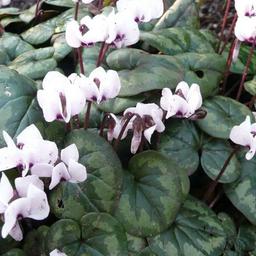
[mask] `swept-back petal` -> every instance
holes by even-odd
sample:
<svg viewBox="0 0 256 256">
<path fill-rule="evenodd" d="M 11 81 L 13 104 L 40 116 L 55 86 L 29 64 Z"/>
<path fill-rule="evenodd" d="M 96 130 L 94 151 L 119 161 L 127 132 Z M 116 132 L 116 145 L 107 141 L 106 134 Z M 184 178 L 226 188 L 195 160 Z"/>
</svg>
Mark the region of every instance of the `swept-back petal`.
<svg viewBox="0 0 256 256">
<path fill-rule="evenodd" d="M 50 208 L 48 202 L 46 193 L 42 190 L 40 189 L 36 186 L 32 184 L 30 184 L 28 189 L 27 196 L 28 199 L 31 200 L 31 207 L 29 215 L 27 217 L 37 220 L 42 220 L 48 217 L 50 210 Z"/>
<path fill-rule="evenodd" d="M 52 174 L 51 184 L 50 182 L 49 189 L 52 190 L 62 179 L 66 180 L 70 180 L 70 178 L 71 178 L 65 165 L 62 161 L 61 163 L 57 164 L 53 169 Z"/>
<path fill-rule="evenodd" d="M 13 197 L 14 195 L 13 189 L 11 184 L 9 180 L 5 174 L 3 172 L 2 175 L 0 182 L 0 214 L 3 213 L 8 205 L 8 204 Z"/>
<path fill-rule="evenodd" d="M 237 126 L 234 126 L 231 130 L 229 138 L 235 143 L 243 146 L 247 146 L 250 148 L 251 148 L 253 137 L 251 133 L 251 125 L 250 118 L 251 117 L 247 116 L 244 122 Z"/>
<path fill-rule="evenodd" d="M 15 179 L 15 186 L 18 193 L 19 197 L 26 197 L 28 193 L 29 185 L 32 184 L 41 190 L 44 190 L 44 185 L 43 181 L 40 180 L 38 176 L 34 175 L 28 175 L 30 176 L 23 177 L 19 177 Z"/>
<path fill-rule="evenodd" d="M 4 224 L 2 228 L 2 237 L 4 238 L 8 237 L 7 236 L 17 223 L 17 218 L 20 217 L 24 217 L 22 218 L 28 217 L 30 213 L 31 203 L 30 199 L 26 198 L 20 198 L 10 203 L 4 214 Z"/>
<path fill-rule="evenodd" d="M 72 20 L 68 22 L 66 26 L 65 38 L 68 45 L 74 48 L 79 48 L 81 45 L 82 35 L 80 31 L 80 26 L 78 22 L 74 20 Z"/>
<path fill-rule="evenodd" d="M 53 165 L 49 164 L 35 164 L 31 169 L 31 174 L 33 175 L 37 175 L 39 177 L 51 177 L 52 175 Z"/>
<path fill-rule="evenodd" d="M 76 145 L 74 144 L 72 144 L 70 145 L 65 148 L 61 150 L 61 160 L 67 165 L 69 165 L 69 161 L 72 160 L 76 161 L 77 162 L 79 158 L 79 153 Z"/>
<path fill-rule="evenodd" d="M 28 143 L 33 143 L 33 140 L 43 140 L 43 137 L 42 137 L 40 132 L 37 127 L 33 124 L 31 124 L 31 125 L 25 128 L 17 137 L 17 145 L 21 145 L 20 144 L 24 145 Z"/>
<path fill-rule="evenodd" d="M 71 159 L 69 162 L 68 169 L 68 171 L 70 175 L 71 179 L 68 181 L 74 183 L 81 182 L 85 181 L 87 178 L 87 172 L 85 166 Z"/>
</svg>

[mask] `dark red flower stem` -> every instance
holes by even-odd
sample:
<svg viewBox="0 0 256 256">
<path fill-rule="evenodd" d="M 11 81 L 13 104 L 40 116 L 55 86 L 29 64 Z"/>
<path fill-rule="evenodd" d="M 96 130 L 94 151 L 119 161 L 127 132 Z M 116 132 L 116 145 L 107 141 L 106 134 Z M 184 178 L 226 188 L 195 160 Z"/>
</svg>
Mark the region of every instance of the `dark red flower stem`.
<svg viewBox="0 0 256 256">
<path fill-rule="evenodd" d="M 243 90 L 244 84 L 245 81 L 248 73 L 250 64 L 252 59 L 255 48 L 255 42 L 254 42 L 251 47 L 250 52 L 248 56 L 246 64 L 242 77 L 239 87 L 238 94 L 237 92 L 236 100 L 239 101 L 241 95 Z"/>
<path fill-rule="evenodd" d="M 235 48 L 237 40 L 236 38 L 231 45 L 229 52 L 228 58 L 227 58 L 225 70 L 223 83 L 221 88 L 220 89 L 220 93 L 223 94 L 225 93 L 226 89 L 227 80 L 230 73 L 230 69 L 232 62 L 233 52 Z"/>
<path fill-rule="evenodd" d="M 109 118 L 110 114 L 109 116 L 109 113 L 105 113 L 102 121 L 100 126 L 100 130 L 99 134 L 102 138 L 103 136 L 103 134 L 105 126 L 106 123 Z"/>
<path fill-rule="evenodd" d="M 215 190 L 216 186 L 217 186 L 220 179 L 223 175 L 228 165 L 233 157 L 237 152 L 239 149 L 239 147 L 235 147 L 226 160 L 221 170 L 215 179 L 210 184 L 207 191 L 206 192 L 204 196 L 203 201 L 206 203 L 211 199 L 212 195 Z"/>
<path fill-rule="evenodd" d="M 40 5 L 40 0 L 37 0 L 35 12 L 35 13 L 34 17 L 35 15 L 35 19 L 36 19 L 39 13 Z"/>
<path fill-rule="evenodd" d="M 228 14 L 229 14 L 231 4 L 231 0 L 227 0 L 226 5 L 225 11 L 222 23 L 221 30 L 220 40 L 218 49 L 219 49 L 222 41 L 224 41 L 224 31 L 226 26 Z"/>
<path fill-rule="evenodd" d="M 227 45 L 229 40 L 231 37 L 233 33 L 234 29 L 237 19 L 237 18 L 238 17 L 236 13 L 235 15 L 232 22 L 231 26 L 229 30 L 228 36 L 225 38 L 224 43 L 220 50 L 219 49 L 219 54 L 222 54 L 225 49 L 226 45 Z"/>
<path fill-rule="evenodd" d="M 104 42 L 103 42 L 101 46 L 101 47 L 96 63 L 96 67 L 99 67 L 101 64 L 109 47 L 109 45 Z M 90 100 L 87 104 L 87 109 L 85 115 L 84 129 L 87 129 L 89 126 L 90 114 L 92 102 Z"/>
<path fill-rule="evenodd" d="M 98 0 L 98 10 L 100 11 L 103 7 L 103 0 Z"/>
<path fill-rule="evenodd" d="M 117 139 L 116 139 L 114 143 L 114 147 L 113 147 L 116 152 L 117 150 L 119 145 L 125 131 L 125 130 L 127 127 L 132 118 L 136 115 L 135 114 L 131 114 L 126 120 L 122 127 L 122 128 L 119 134 Z"/>
<path fill-rule="evenodd" d="M 75 20 L 77 21 L 78 19 L 78 14 L 79 10 L 80 0 L 76 2 L 75 10 L 74 19 Z"/>
</svg>

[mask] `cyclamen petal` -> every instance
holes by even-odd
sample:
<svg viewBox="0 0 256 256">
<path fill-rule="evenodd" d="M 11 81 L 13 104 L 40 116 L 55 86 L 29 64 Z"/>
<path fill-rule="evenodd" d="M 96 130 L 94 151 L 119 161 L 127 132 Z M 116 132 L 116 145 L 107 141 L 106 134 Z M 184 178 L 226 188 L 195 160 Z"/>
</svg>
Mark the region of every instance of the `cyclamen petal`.
<svg viewBox="0 0 256 256">
<path fill-rule="evenodd" d="M 235 27 L 234 32 L 236 36 L 239 40 L 243 42 L 244 41 L 250 43 L 255 43 L 256 37 L 256 16 L 251 17 L 245 16 L 240 16 L 242 17 L 238 17 Z"/>
<path fill-rule="evenodd" d="M 44 117 L 47 122 L 50 122 L 54 120 L 62 120 L 66 122 L 66 123 L 70 121 L 71 117 L 80 113 L 85 105 L 85 100 L 80 89 L 75 81 L 78 79 L 70 79 L 58 72 L 49 72 L 45 77 L 43 81 L 43 90 L 38 90 L 37 96 L 38 102 L 43 111 Z"/>
<path fill-rule="evenodd" d="M 18 193 L 19 197 L 26 197 L 28 193 L 28 189 L 30 184 L 32 184 L 38 188 L 39 189 L 43 191 L 44 189 L 44 185 L 43 181 L 40 180 L 38 176 L 34 175 L 28 175 L 30 176 L 23 177 L 19 177 L 15 179 L 15 187 Z"/>
<path fill-rule="evenodd" d="M 60 183 L 61 180 L 63 179 L 67 181 L 71 179 L 71 177 L 69 173 L 68 172 L 67 168 L 63 162 L 62 162 L 58 164 L 53 168 L 52 173 L 51 184 L 50 182 L 49 189 L 51 190 Z"/>
<path fill-rule="evenodd" d="M 57 249 L 53 250 L 52 252 L 50 252 L 49 256 L 68 256 L 66 254 L 62 252 Z"/>
<path fill-rule="evenodd" d="M 2 175 L 0 182 L 0 214 L 4 213 L 4 212 L 8 205 L 10 201 L 13 197 L 14 196 L 14 192 L 12 186 L 9 181 L 9 180 L 5 174 L 3 172 Z"/>
<path fill-rule="evenodd" d="M 108 37 L 106 41 L 107 44 L 111 44 L 117 48 L 121 48 L 127 46 L 132 45 L 138 42 L 139 41 L 140 33 L 138 26 L 138 25 L 130 14 L 125 12 L 125 13 L 120 12 L 108 18 L 109 25 L 108 28 Z"/>
<path fill-rule="evenodd" d="M 79 48 L 81 46 L 82 42 L 82 35 L 80 30 L 80 26 L 78 22 L 74 20 L 72 20 L 68 22 L 66 26 L 65 38 L 67 43 L 70 47 L 77 48 Z"/>
<path fill-rule="evenodd" d="M 237 126 L 235 126 L 231 129 L 230 136 L 229 136 L 232 141 L 237 144 L 249 148 L 249 150 L 246 154 L 246 159 L 249 160 L 255 155 L 256 149 L 256 144 L 255 129 L 256 123 L 252 124 L 251 123 L 250 118 L 251 117 L 247 116 L 244 122 Z"/>
<path fill-rule="evenodd" d="M 68 169 L 68 173 L 69 171 L 70 177 L 69 182 L 73 183 L 77 183 L 85 181 L 87 178 L 87 174 L 85 166 L 84 166 L 76 161 L 75 161 L 71 159 L 69 162 Z"/>
<path fill-rule="evenodd" d="M 20 226 L 18 222 L 17 221 L 14 227 L 13 227 L 9 233 L 9 234 L 13 239 L 17 241 L 21 241 L 23 238 L 23 234 Z"/>
<path fill-rule="evenodd" d="M 67 165 L 69 165 L 69 161 L 72 160 L 76 161 L 77 162 L 79 158 L 79 153 L 76 145 L 74 144 L 72 144 L 70 145 L 65 148 L 61 150 L 61 160 Z"/>
<path fill-rule="evenodd" d="M 2 237 L 4 238 L 8 237 L 7 236 L 10 232 L 17 224 L 17 218 L 20 216 L 24 218 L 29 216 L 31 207 L 31 203 L 30 199 L 26 198 L 19 198 L 12 202 L 11 203 L 6 210 L 4 214 L 4 224 L 2 228 Z"/>
<path fill-rule="evenodd" d="M 234 126 L 231 130 L 229 137 L 233 142 L 240 145 L 245 146 L 251 147 L 253 137 L 251 133 L 251 125 L 250 118 L 251 117 L 247 116 L 244 122 L 237 126 Z"/>
<path fill-rule="evenodd" d="M 42 220 L 48 217 L 50 210 L 50 208 L 48 202 L 46 193 L 42 190 L 36 186 L 30 183 L 27 194 L 27 198 L 30 200 L 31 204 L 29 215 L 27 217 L 37 220 Z"/>
</svg>

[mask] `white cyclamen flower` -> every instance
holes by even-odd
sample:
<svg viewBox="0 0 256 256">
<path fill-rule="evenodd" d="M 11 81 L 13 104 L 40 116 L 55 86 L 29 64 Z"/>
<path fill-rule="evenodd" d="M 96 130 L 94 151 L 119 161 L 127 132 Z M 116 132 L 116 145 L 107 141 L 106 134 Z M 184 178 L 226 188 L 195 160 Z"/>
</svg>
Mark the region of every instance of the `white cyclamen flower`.
<svg viewBox="0 0 256 256">
<path fill-rule="evenodd" d="M 3 131 L 3 136 L 6 143 L 8 147 L 1 148 L 0 151 L 1 158 L 0 159 L 0 171 L 1 171 L 17 167 L 23 171 L 23 176 L 25 176 L 30 168 L 37 163 L 45 163 L 52 164 L 56 162 L 58 155 L 58 151 L 57 147 L 55 143 L 50 141 L 44 140 L 36 126 L 32 124 L 22 131 L 17 137 L 17 145 L 13 140 L 8 134 L 7 132 Z"/>
<path fill-rule="evenodd" d="M 118 12 L 120 13 L 113 14 L 113 13 L 108 16 L 108 37 L 106 41 L 106 43 L 113 46 L 117 48 L 120 48 L 132 45 L 138 42 L 139 41 L 140 33 L 138 26 L 138 25 L 134 20 L 133 16 L 128 12 Z"/>
<path fill-rule="evenodd" d="M 57 249 L 53 250 L 52 252 L 50 252 L 49 256 L 68 256 L 66 254 L 62 252 Z"/>
<path fill-rule="evenodd" d="M 235 126 L 231 129 L 230 136 L 229 136 L 232 141 L 237 144 L 249 148 L 249 150 L 246 155 L 246 159 L 249 160 L 253 157 L 256 151 L 256 136 L 255 138 L 256 132 L 256 123 L 251 124 L 250 118 L 251 117 L 247 116 L 244 122 L 237 126 Z"/>
<path fill-rule="evenodd" d="M 234 33 L 238 39 L 239 40 L 243 42 L 255 43 L 256 39 L 256 16 L 251 17 L 247 16 L 240 16 L 242 17 L 238 17 L 235 27 Z"/>
<path fill-rule="evenodd" d="M 235 0 L 235 8 L 239 17 L 242 16 L 255 16 L 256 14 L 256 4 L 255 0 Z"/>
<path fill-rule="evenodd" d="M 199 85 L 195 84 L 192 84 L 190 88 L 187 83 L 183 81 L 177 85 L 175 92 L 175 94 L 172 94 L 171 90 L 168 88 L 164 88 L 162 91 L 162 96 L 160 100 L 160 102 L 161 108 L 167 111 L 166 118 L 167 119 L 172 116 L 175 116 L 188 118 L 191 116 L 201 107 L 202 103 L 202 98 Z"/>
<path fill-rule="evenodd" d="M 83 75 L 82 75 L 74 80 L 74 83 L 81 88 L 86 99 L 86 100 L 91 101 L 97 102 L 98 104 L 106 100 L 114 98 L 118 95 L 120 90 L 121 86 L 120 80 L 117 72 L 113 70 L 110 70 L 106 71 L 101 67 L 99 67 L 94 70 L 91 73 L 88 78 Z"/>
<path fill-rule="evenodd" d="M 66 31 L 65 35 L 66 41 L 68 45 L 74 48 L 78 48 L 82 46 L 88 47 L 98 42 L 103 42 L 107 39 L 108 33 L 108 27 L 107 18 L 104 14 L 101 14 L 97 15 L 92 18 L 89 16 L 85 16 L 85 17 L 81 19 L 80 23 L 74 20 L 69 21 L 66 26 Z"/>
<path fill-rule="evenodd" d="M 15 179 L 15 185 L 16 191 L 13 189 L 7 177 L 3 172 L 2 175 L 0 182 L 0 214 L 3 214 L 7 208 L 11 200 L 15 197 L 26 197 L 27 195 L 28 189 L 30 184 L 32 184 L 38 188 L 42 190 L 44 190 L 44 183 L 40 180 L 38 176 L 32 175 L 31 175 L 24 177 L 19 177 Z"/>
<path fill-rule="evenodd" d="M 118 11 L 123 12 L 128 12 L 132 15 L 133 19 L 137 22 L 148 22 L 153 19 L 159 18 L 163 15 L 164 9 L 164 7 L 163 0 L 118 0 L 116 4 L 117 8 Z"/>
<path fill-rule="evenodd" d="M 31 183 L 28 188 L 26 197 L 19 198 L 15 200 L 10 203 L 5 211 L 4 216 L 4 224 L 2 228 L 2 238 L 6 238 L 8 234 L 12 236 L 15 240 L 19 241 L 22 240 L 23 236 L 21 229 L 18 222 L 19 218 L 31 218 L 37 220 L 42 220 L 46 218 L 49 214 L 50 210 L 49 206 L 45 192 L 38 188 Z"/>
<path fill-rule="evenodd" d="M 79 153 L 77 148 L 75 144 L 72 144 L 62 150 L 61 151 L 61 158 L 60 156 L 61 161 L 55 166 L 48 164 L 42 164 L 34 165 L 31 170 L 31 173 L 40 177 L 51 177 L 51 182 L 49 187 L 50 191 L 52 189 L 62 180 L 68 181 L 72 183 L 76 183 L 85 181 L 87 178 L 87 173 L 86 168 L 82 164 L 78 163 L 79 157 Z"/>
<path fill-rule="evenodd" d="M 0 0 L 0 8 L 2 6 L 6 6 L 10 4 L 11 2 L 11 0 Z"/>
<path fill-rule="evenodd" d="M 116 117 L 114 114 L 110 113 L 110 119 L 108 129 L 107 137 L 108 141 L 113 141 L 111 140 L 116 139 L 118 138 L 126 119 L 124 118 Z M 127 135 L 129 129 L 132 129 L 132 120 L 131 120 L 126 127 L 123 133 L 121 140 L 124 139 Z"/>
<path fill-rule="evenodd" d="M 62 120 L 68 123 L 72 116 L 79 114 L 85 106 L 85 99 L 79 87 L 72 83 L 71 79 L 68 78 L 60 73 L 56 71 L 49 71 L 45 77 L 42 84 L 43 90 L 39 90 L 37 94 L 37 99 L 39 104 L 43 111 L 44 117 L 47 122 L 51 122 L 55 120 Z"/>
<path fill-rule="evenodd" d="M 128 114 L 134 114 L 134 117 L 131 119 L 133 132 L 133 136 L 131 144 L 131 151 L 132 153 L 136 153 L 138 149 L 141 142 L 142 137 L 142 133 L 147 140 L 150 144 L 152 134 L 156 131 L 160 133 L 164 131 L 165 127 L 162 121 L 163 116 L 163 112 L 155 103 L 149 104 L 137 103 L 136 107 L 132 108 L 128 108 L 124 113 L 124 117 Z"/>
</svg>

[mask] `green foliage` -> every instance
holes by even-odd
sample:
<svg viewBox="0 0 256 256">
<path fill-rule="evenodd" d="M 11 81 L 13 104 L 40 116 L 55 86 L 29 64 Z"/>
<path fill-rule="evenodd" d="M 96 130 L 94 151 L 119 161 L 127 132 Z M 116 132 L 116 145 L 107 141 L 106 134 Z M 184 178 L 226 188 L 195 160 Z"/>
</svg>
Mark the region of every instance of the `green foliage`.
<svg viewBox="0 0 256 256">
<path fill-rule="evenodd" d="M 213 137 L 217 138 L 228 139 L 231 130 L 233 126 L 238 125 L 246 119 L 244 118 L 248 115 L 250 116 L 252 121 L 254 119 L 250 110 L 244 105 L 230 98 L 221 96 L 216 96 L 212 98 L 205 100 L 203 104 L 203 108 L 207 111 L 207 115 L 204 119 L 197 121 L 198 126 L 205 132 Z"/>
<path fill-rule="evenodd" d="M 245 217 L 252 223 L 256 224 L 256 194 L 255 190 L 256 186 L 255 184 L 256 180 L 256 174 L 255 170 L 256 166 L 256 160 L 254 159 L 249 161 L 244 158 L 244 154 L 241 154 L 239 157 L 241 168 L 241 174 L 238 180 L 230 184 L 225 185 L 225 192 L 227 196 L 237 209 L 244 214 Z"/>
<path fill-rule="evenodd" d="M 90 129 L 76 129 L 73 119 L 71 132 L 60 122 L 47 123 L 36 99 L 37 92 L 41 87 L 42 79 L 50 70 L 57 70 L 67 75 L 74 72 L 80 73 L 80 69 L 75 51 L 67 45 L 65 38 L 65 24 L 74 17 L 74 2 L 70 0 L 43 0 L 41 7 L 43 12 L 35 19 L 35 5 L 24 11 L 13 8 L 0 8 L 0 23 L 6 30 L 0 38 L 0 131 L 4 130 L 14 137 L 30 124 L 35 124 L 40 130 L 45 139 L 53 140 L 62 148 L 73 143 L 78 147 L 80 157 L 79 162 L 87 167 L 88 179 L 81 183 L 71 183 L 64 181 L 51 191 L 47 191 L 51 208 L 50 218 L 31 226 L 20 222 L 25 235 L 22 243 L 16 242 L 9 237 L 4 240 L 0 238 L 0 256 L 48 256 L 50 252 L 56 248 L 70 256 L 239 256 L 256 255 L 256 160 L 247 161 L 244 157 L 245 151 L 238 153 L 232 157 L 210 201 L 210 208 L 200 200 L 209 187 L 210 181 L 215 179 L 233 150 L 232 144 L 227 141 L 232 127 L 244 121 L 248 114 L 254 123 L 253 113 L 243 103 L 250 99 L 248 94 L 255 96 L 256 57 L 253 58 L 248 72 L 250 76 L 244 87 L 248 93 L 242 95 L 241 103 L 231 98 L 217 95 L 225 73 L 227 51 L 222 55 L 217 54 L 218 37 L 207 30 L 200 30 L 197 0 L 165 0 L 166 13 L 160 18 L 140 25 L 141 33 L 139 43 L 126 49 L 114 49 L 110 46 L 103 59 L 102 68 L 117 70 L 121 80 L 122 88 L 117 98 L 98 104 L 93 104 L 90 121 Z M 203 99 L 203 109 L 208 113 L 204 119 L 196 121 L 171 118 L 165 122 L 165 131 L 159 136 L 154 134 L 151 143 L 140 145 L 146 150 L 131 157 L 130 150 L 130 132 L 115 152 L 111 144 L 97 133 L 104 113 L 121 114 L 127 107 L 133 107 L 139 102 L 153 102 L 159 105 L 162 89 L 167 87 L 174 90 L 180 81 L 199 84 Z M 101 44 L 83 49 L 82 53 L 85 75 L 89 75 L 96 66 Z M 242 74 L 246 64 L 250 46 L 242 44 L 237 62 L 232 64 L 231 73 Z M 92 17 L 99 11 L 92 5 L 87 6 L 81 3 L 79 19 L 87 14 Z M 109 12 L 111 2 L 104 1 L 105 13 Z M 85 110 L 79 116 L 80 126 L 84 120 Z M 6 146 L 0 134 L 0 146 Z M 218 205 L 218 197 L 225 198 Z M 228 200 L 232 203 L 225 207 Z"/>
<path fill-rule="evenodd" d="M 147 151 L 134 156 L 129 163 L 129 169 L 125 174 L 124 184 L 119 203 L 116 212 L 116 217 L 124 226 L 128 233 L 137 236 L 153 236 L 166 229 L 173 222 L 178 211 L 182 203 L 185 199 L 189 189 L 189 181 L 183 170 L 172 161 L 168 159 L 161 154 L 154 151 Z"/>
<path fill-rule="evenodd" d="M 95 132 L 91 131 L 85 131 L 81 129 L 73 131 L 66 137 L 65 144 L 68 145 L 75 143 L 80 153 L 80 162 L 87 167 L 88 178 L 85 182 L 76 184 L 64 183 L 58 186 L 51 194 L 50 202 L 51 204 L 52 210 L 57 217 L 62 218 L 70 218 L 78 220 L 87 213 L 92 212 L 107 212 L 112 213 L 115 209 L 120 193 L 122 182 L 122 168 L 119 160 L 115 153 L 109 144 Z"/>
<path fill-rule="evenodd" d="M 51 226 L 46 238 L 48 250 L 49 252 L 57 248 L 70 256 L 74 256 L 89 255 L 93 256 L 104 255 L 111 255 L 116 256 L 121 255 L 128 256 L 127 242 L 126 235 L 122 227 L 119 222 L 109 215 L 104 213 L 90 213 L 82 217 L 80 223 L 67 219 L 63 219 L 55 223 Z"/>
<path fill-rule="evenodd" d="M 199 163 L 199 158 L 198 151 L 200 147 L 200 140 L 198 132 L 193 123 L 188 121 L 174 120 L 170 120 L 167 125 L 165 133 L 160 137 L 160 141 L 158 149 L 162 153 L 169 158 L 175 160 L 182 168 L 186 169 L 188 174 L 192 174 L 193 172 L 197 170 Z"/>
<path fill-rule="evenodd" d="M 167 256 L 171 255 L 176 256 L 182 255 L 187 256 L 201 256 L 206 255 L 215 256 L 222 255 L 222 253 L 226 243 L 226 235 L 221 223 L 213 212 L 205 205 L 199 201 L 193 198 L 188 198 L 185 202 L 175 221 L 171 227 L 162 233 L 152 238 L 149 238 L 149 245 L 151 250 L 158 256 Z"/>
<path fill-rule="evenodd" d="M 203 169 L 206 173 L 211 179 L 215 179 L 224 165 L 224 164 L 226 160 L 232 152 L 233 150 L 229 144 L 226 141 L 218 139 L 214 139 L 210 138 L 203 146 L 202 148 L 201 163 Z M 240 175 L 240 164 L 236 157 L 237 156 L 233 156 L 228 165 L 224 173 L 220 179 L 219 182 L 224 183 L 230 183 L 235 181 Z"/>
</svg>

